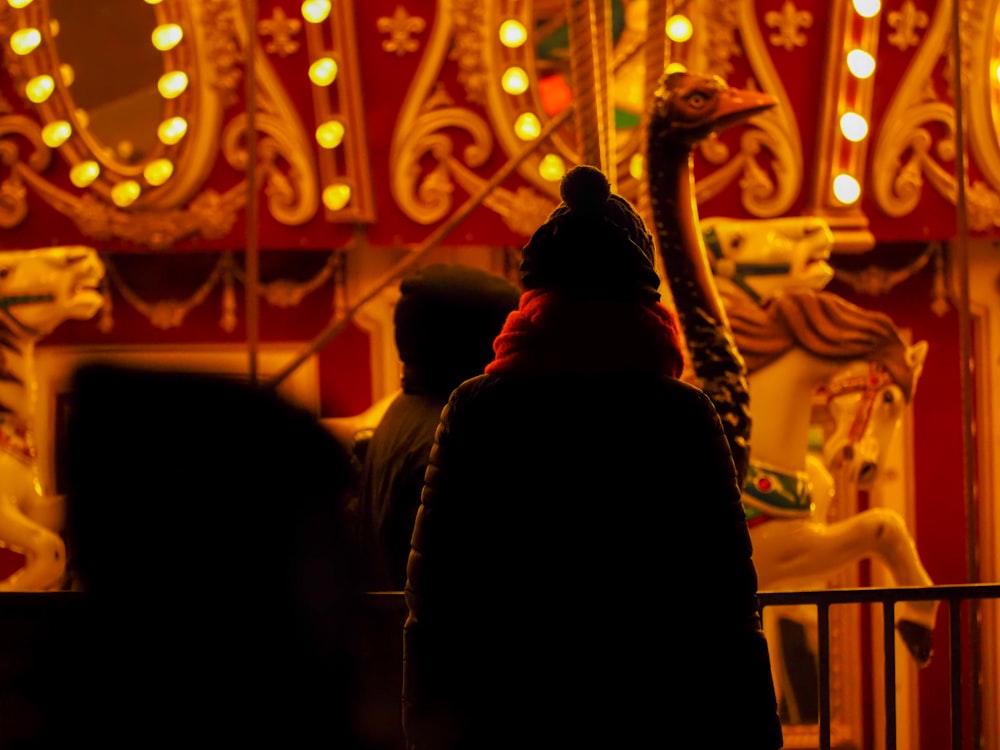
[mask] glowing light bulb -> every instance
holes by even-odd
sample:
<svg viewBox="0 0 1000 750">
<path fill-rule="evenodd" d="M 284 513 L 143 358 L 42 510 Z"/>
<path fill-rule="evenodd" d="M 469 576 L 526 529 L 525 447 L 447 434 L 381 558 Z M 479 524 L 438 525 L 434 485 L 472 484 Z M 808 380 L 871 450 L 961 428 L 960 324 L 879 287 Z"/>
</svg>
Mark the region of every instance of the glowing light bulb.
<svg viewBox="0 0 1000 750">
<path fill-rule="evenodd" d="M 322 200 L 325 206 L 332 211 L 338 211 L 344 208 L 349 202 L 352 196 L 352 191 L 350 186 L 341 183 L 327 186 L 322 193 Z"/>
<path fill-rule="evenodd" d="M 879 13 L 881 8 L 881 4 L 880 0 L 853 0 L 853 5 L 856 12 L 861 16 L 865 18 L 869 18 L 873 17 Z"/>
<path fill-rule="evenodd" d="M 111 197 L 113 202 L 118 206 L 123 208 L 131 204 L 138 198 L 141 193 L 141 188 L 138 182 L 131 180 L 124 180 L 114 186 L 111 190 Z"/>
<path fill-rule="evenodd" d="M 854 49 L 847 54 L 846 61 L 849 71 L 856 77 L 860 79 L 867 79 L 873 74 L 876 66 L 876 62 L 873 56 L 864 50 Z"/>
<path fill-rule="evenodd" d="M 527 40 L 527 31 L 523 24 L 516 20 L 512 19 L 508 19 L 501 24 L 498 32 L 500 41 L 503 45 L 509 48 L 514 48 L 522 46 Z"/>
<path fill-rule="evenodd" d="M 10 38 L 10 47 L 17 55 L 26 55 L 35 49 L 41 43 L 41 34 L 37 28 L 20 29 L 12 34 Z"/>
<path fill-rule="evenodd" d="M 97 162 L 92 160 L 86 160 L 75 165 L 71 168 L 70 175 L 70 180 L 77 188 L 84 188 L 94 182 L 100 174 L 100 168 Z"/>
<path fill-rule="evenodd" d="M 509 94 L 514 95 L 518 95 L 523 93 L 528 89 L 529 81 L 526 71 L 522 68 L 517 66 L 513 66 L 506 69 L 503 74 L 501 81 L 502 88 Z"/>
<path fill-rule="evenodd" d="M 69 122 L 62 120 L 57 120 L 49 123 L 42 129 L 41 136 L 44 143 L 51 148 L 56 148 L 63 144 L 72 134 L 72 128 Z"/>
<path fill-rule="evenodd" d="M 528 112 L 520 114 L 515 121 L 514 126 L 515 134 L 521 139 L 525 141 L 530 141 L 536 139 L 539 135 L 541 131 L 541 125 L 537 116 L 533 113 Z"/>
<path fill-rule="evenodd" d="M 636 179 L 642 179 L 645 172 L 645 164 L 642 154 L 636 153 L 629 159 L 629 174 Z"/>
<path fill-rule="evenodd" d="M 166 145 L 172 145 L 177 143 L 183 138 L 187 131 L 188 125 L 185 119 L 179 116 L 170 118 L 162 122 L 158 127 L 157 134 L 160 141 Z"/>
<path fill-rule="evenodd" d="M 25 87 L 25 93 L 29 100 L 35 103 L 41 103 L 47 100 L 54 90 L 55 86 L 53 78 L 48 75 L 40 75 L 30 80 Z"/>
<path fill-rule="evenodd" d="M 324 57 L 317 60 L 311 64 L 308 74 L 313 83 L 319 86 L 328 86 L 335 80 L 338 74 L 338 66 L 335 60 L 329 57 Z"/>
<path fill-rule="evenodd" d="M 673 41 L 679 43 L 685 42 L 689 40 L 693 33 L 693 27 L 689 18 L 680 14 L 670 16 L 666 24 L 666 35 Z"/>
<path fill-rule="evenodd" d="M 174 169 L 173 163 L 169 159 L 161 158 L 152 161 L 146 165 L 143 171 L 143 176 L 150 185 L 157 186 L 164 184 L 172 176 Z"/>
<path fill-rule="evenodd" d="M 302 4 L 301 9 L 301 13 L 304 19 L 311 23 L 319 23 L 325 20 L 329 15 L 331 8 L 331 4 L 330 0 L 306 0 Z"/>
<path fill-rule="evenodd" d="M 183 38 L 183 30 L 178 24 L 163 24 L 154 29 L 151 36 L 151 41 L 155 48 L 161 51 L 166 51 L 175 47 Z"/>
<path fill-rule="evenodd" d="M 89 125 L 89 115 L 86 110 L 82 109 L 77 109 L 74 111 L 74 115 L 78 124 L 82 128 L 87 128 Z"/>
<path fill-rule="evenodd" d="M 320 146 L 327 149 L 334 149 L 342 143 L 345 133 L 345 128 L 343 123 L 337 120 L 332 120 L 324 123 L 319 126 L 316 131 L 316 139 Z"/>
<path fill-rule="evenodd" d="M 75 82 L 75 72 L 72 66 L 67 63 L 61 63 L 59 66 L 60 78 L 64 86 L 69 87 Z"/>
<path fill-rule="evenodd" d="M 544 179 L 551 182 L 557 182 L 562 178 L 566 171 L 565 161 L 558 154 L 550 153 L 544 156 L 539 163 L 538 170 L 540 176 Z"/>
<path fill-rule="evenodd" d="M 167 99 L 173 99 L 182 94 L 186 89 L 188 85 L 188 76 L 182 71 L 172 71 L 161 76 L 158 82 L 157 86 L 161 96 Z"/>
<path fill-rule="evenodd" d="M 842 204 L 849 205 L 855 203 L 860 197 L 861 189 L 857 179 L 850 175 L 842 173 L 836 176 L 833 181 L 833 191 L 834 195 Z"/>
<path fill-rule="evenodd" d="M 845 112 L 840 119 L 840 128 L 842 133 L 849 141 L 858 142 L 867 137 L 869 128 L 867 122 L 863 116 L 853 112 Z"/>
<path fill-rule="evenodd" d="M 32 0 L 8 0 L 8 5 L 13 8 L 18 9 L 26 7 L 31 4 Z"/>
<path fill-rule="evenodd" d="M 678 62 L 672 62 L 667 65 L 665 73 L 670 74 L 681 72 L 686 72 L 687 70 L 686 66 L 682 63 Z"/>
</svg>

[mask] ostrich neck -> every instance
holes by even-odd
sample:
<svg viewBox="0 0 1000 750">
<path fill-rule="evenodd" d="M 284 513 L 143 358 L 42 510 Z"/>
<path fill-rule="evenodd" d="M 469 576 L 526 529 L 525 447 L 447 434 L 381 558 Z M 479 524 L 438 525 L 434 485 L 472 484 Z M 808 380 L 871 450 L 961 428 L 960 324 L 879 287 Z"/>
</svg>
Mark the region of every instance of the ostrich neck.
<svg viewBox="0 0 1000 750">
<path fill-rule="evenodd" d="M 695 374 L 718 412 L 731 450 L 740 487 L 745 480 L 750 454 L 750 431 L 749 390 L 745 363 L 738 350 L 713 277 L 701 233 L 695 195 L 691 146 L 670 138 L 668 132 L 650 142 L 650 196 L 659 250 Z"/>
<path fill-rule="evenodd" d="M 716 289 L 699 225 L 699 217 L 696 203 L 692 153 L 689 147 L 679 146 L 675 148 L 664 148 L 661 162 L 662 168 L 650 185 L 650 193 L 653 200 L 655 224 L 672 294 L 680 293 L 686 304 L 692 302 L 719 325 L 729 328 L 723 305 Z M 685 316 L 693 309 L 677 302 L 679 315 Z M 675 276 L 674 267 L 679 273 Z"/>
</svg>

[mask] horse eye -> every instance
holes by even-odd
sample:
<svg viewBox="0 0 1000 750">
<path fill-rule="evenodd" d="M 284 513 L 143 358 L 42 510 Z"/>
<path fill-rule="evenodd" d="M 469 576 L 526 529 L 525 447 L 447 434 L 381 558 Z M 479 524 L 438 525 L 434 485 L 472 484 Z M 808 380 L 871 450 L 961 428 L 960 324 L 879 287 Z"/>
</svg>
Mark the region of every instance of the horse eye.
<svg viewBox="0 0 1000 750">
<path fill-rule="evenodd" d="M 0 267 L 0 280 L 5 279 L 10 274 L 11 270 L 9 267 Z"/>
<path fill-rule="evenodd" d="M 895 402 L 895 397 L 892 391 L 887 391 L 883 393 L 882 398 L 883 402 L 887 404 L 891 404 Z"/>
</svg>

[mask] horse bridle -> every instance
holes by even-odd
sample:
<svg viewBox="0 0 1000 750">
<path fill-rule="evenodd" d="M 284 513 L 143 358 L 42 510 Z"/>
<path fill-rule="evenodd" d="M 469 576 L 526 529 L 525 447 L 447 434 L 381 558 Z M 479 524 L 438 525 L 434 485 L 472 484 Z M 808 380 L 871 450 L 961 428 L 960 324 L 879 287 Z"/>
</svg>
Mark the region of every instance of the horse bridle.
<svg viewBox="0 0 1000 750">
<path fill-rule="evenodd" d="M 834 380 L 819 389 L 819 393 L 827 403 L 843 395 L 855 393 L 861 393 L 861 403 L 855 414 L 848 432 L 848 436 L 851 442 L 857 442 L 862 438 L 873 413 L 876 398 L 880 390 L 895 383 L 886 367 L 879 362 L 869 362 L 869 370 L 867 374 L 845 376 Z"/>
<path fill-rule="evenodd" d="M 35 295 L 16 295 L 0 296 L 0 312 L 20 329 L 29 335 L 34 336 L 39 336 L 41 332 L 27 325 L 17 318 L 11 310 L 12 307 L 21 305 L 53 302 L 56 297 L 52 294 L 37 294 Z"/>
</svg>

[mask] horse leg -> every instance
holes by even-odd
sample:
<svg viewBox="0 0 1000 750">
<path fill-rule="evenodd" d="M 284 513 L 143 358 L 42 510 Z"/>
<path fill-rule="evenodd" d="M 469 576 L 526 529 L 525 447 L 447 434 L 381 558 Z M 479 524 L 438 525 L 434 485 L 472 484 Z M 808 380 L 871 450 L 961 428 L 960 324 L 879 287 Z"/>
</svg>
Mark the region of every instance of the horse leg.
<svg viewBox="0 0 1000 750">
<path fill-rule="evenodd" d="M 65 544 L 59 535 L 25 516 L 21 510 L 17 496 L 4 492 L 0 497 L 0 539 L 7 546 L 25 554 L 25 564 L 18 570 L 0 582 L 0 591 L 29 591 L 50 589 L 60 582 L 65 572 L 66 562 L 66 551 Z"/>
</svg>

